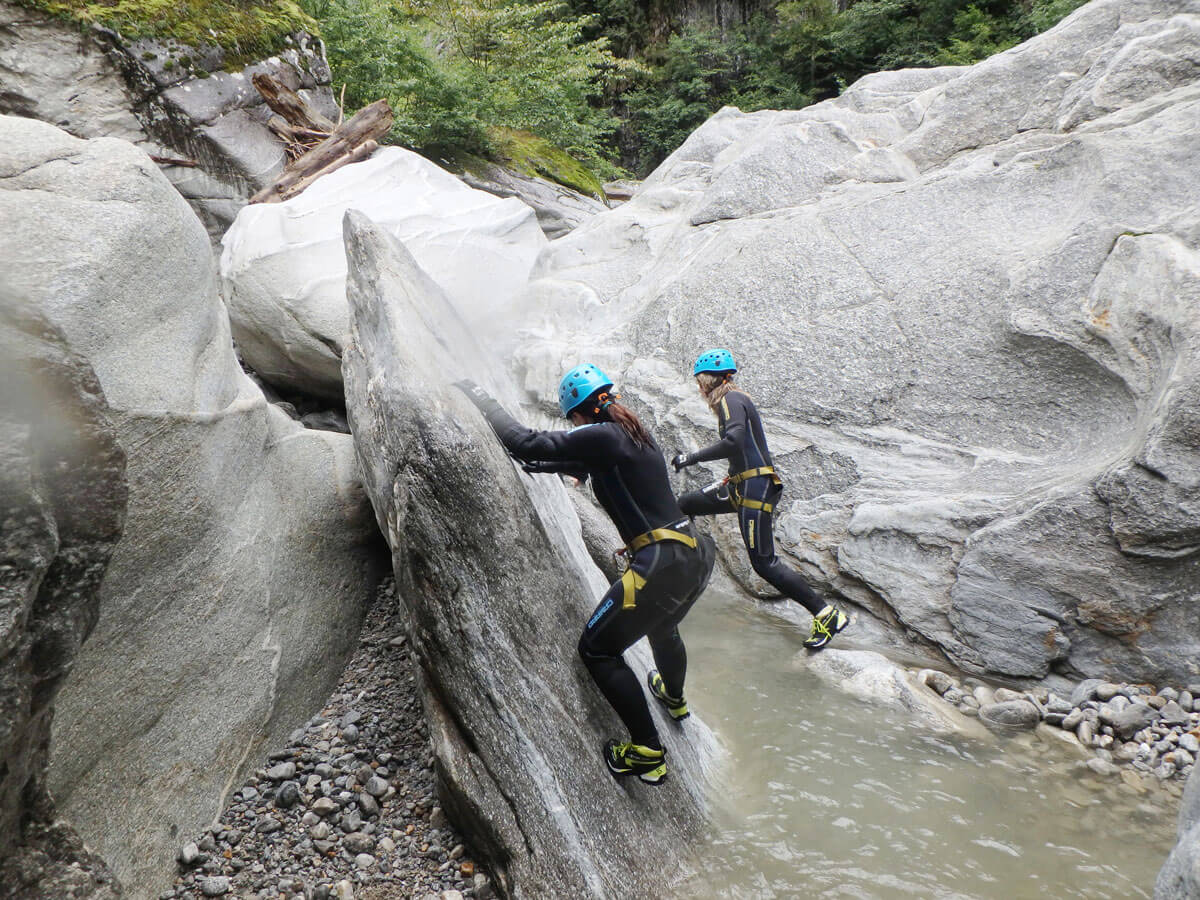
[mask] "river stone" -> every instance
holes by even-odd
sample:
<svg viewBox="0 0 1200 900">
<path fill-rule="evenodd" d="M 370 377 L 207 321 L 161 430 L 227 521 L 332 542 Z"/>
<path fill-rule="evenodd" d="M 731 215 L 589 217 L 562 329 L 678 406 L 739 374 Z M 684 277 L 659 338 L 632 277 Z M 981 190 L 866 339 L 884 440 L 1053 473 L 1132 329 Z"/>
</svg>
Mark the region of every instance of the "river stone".
<svg viewBox="0 0 1200 900">
<path fill-rule="evenodd" d="M 501 199 L 470 187 L 422 156 L 396 146 L 377 151 L 369 160 L 345 167 L 320 179 L 300 195 L 285 202 L 246 206 L 222 240 L 221 276 L 234 336 L 243 359 L 267 382 L 289 391 L 342 402 L 341 355 L 349 323 L 345 291 L 346 262 L 342 239 L 342 216 L 349 208 L 361 211 L 402 241 L 426 273 L 445 290 L 472 324 L 488 329 L 504 326 L 504 304 L 524 286 L 537 256 L 547 242 L 531 209 L 516 199 Z"/>
<path fill-rule="evenodd" d="M 977 722 L 939 700 L 933 688 L 923 683 L 919 676 L 874 651 L 856 651 L 831 648 L 816 654 L 802 652 L 793 657 L 793 667 L 810 671 L 831 685 L 871 704 L 876 704 L 903 711 L 926 729 L 945 734 L 958 733 L 987 741 L 988 734 Z"/>
<path fill-rule="evenodd" d="M 1090 721 L 1085 719 L 1079 723 L 1076 731 L 1077 737 L 1084 746 L 1089 747 L 1093 744 L 1095 736 L 1095 725 Z"/>
<path fill-rule="evenodd" d="M 476 409 L 450 382 L 468 375 L 482 381 L 515 413 L 514 393 L 446 295 L 393 236 L 355 211 L 344 221 L 352 337 L 343 357 L 347 410 L 369 493 L 392 551 L 399 592 L 406 598 L 411 644 L 437 762 L 439 796 L 506 896 L 661 895 L 680 873 L 697 864 L 692 851 L 712 824 L 706 801 L 719 754 L 713 735 L 694 712 L 685 733 L 664 723 L 662 734 L 670 762 L 671 779 L 650 793 L 640 784 L 613 785 L 598 753 L 606 738 L 622 735 L 621 726 L 573 652 L 584 621 L 607 586 L 586 553 L 570 500 L 557 476 L 526 476 L 514 465 Z M 637 647 L 626 656 L 643 673 L 649 657 Z"/>
<path fill-rule="evenodd" d="M 825 102 L 798 111 L 718 112 L 651 174 L 633 199 L 584 223 L 548 247 L 518 308 L 532 340 L 512 341 L 523 387 L 550 409 L 558 376 L 571 360 L 593 359 L 649 409 L 663 444 L 687 450 L 712 443 L 713 421 L 691 384 L 691 363 L 706 346 L 728 346 L 742 362 L 740 378 L 759 406 L 788 490 L 777 545 L 822 589 L 846 593 L 942 649 L 957 666 L 979 674 L 1038 680 L 1057 667 L 1108 680 L 1183 684 L 1200 654 L 1200 606 L 1190 601 L 1200 580 L 1200 445 L 1193 426 L 1200 392 L 1200 258 L 1200 143 L 1195 138 L 1200 95 L 1190 49 L 1200 23 L 1186 0 L 1094 0 L 1044 34 L 970 67 L 871 75 Z M 783 138 L 809 122 L 840 127 L 861 155 L 886 148 L 912 163 L 904 182 L 860 181 L 844 166 L 817 184 L 795 175 L 784 189 L 765 173 L 823 169 L 827 143 Z M 715 465 L 679 476 L 680 487 L 701 486 L 720 470 Z M 746 304 L 771 310 L 771 328 L 745 313 Z M 813 470 L 786 463 L 793 452 L 815 462 Z M 736 533 L 720 539 L 743 556 Z M 1070 95 L 1063 73 L 1087 90 Z"/>
<path fill-rule="evenodd" d="M 1115 714 L 1112 719 L 1112 724 L 1115 731 L 1122 739 L 1128 740 L 1137 732 L 1153 723 L 1159 719 L 1159 713 L 1151 708 L 1141 704 L 1134 703 L 1120 712 Z"/>
<path fill-rule="evenodd" d="M 980 707 L 980 719 L 984 724 L 1000 733 L 1009 733 L 1034 729 L 1040 720 L 1040 716 L 1036 706 L 1024 698 L 997 702 Z"/>
<path fill-rule="evenodd" d="M 262 747 L 277 746 L 326 699 L 357 639 L 358 623 L 375 584 L 377 534 L 358 478 L 351 437 L 307 430 L 271 407 L 238 365 L 216 286 L 208 238 L 192 211 L 145 154 L 120 139 L 84 141 L 32 119 L 0 117 L 0 220 L 13 224 L 0 231 L 5 280 L 53 319 L 74 351 L 88 359 L 107 398 L 116 435 L 127 454 L 128 518 L 100 589 L 100 618 L 60 691 L 53 729 L 49 786 L 64 815 L 136 895 L 153 893 L 174 875 L 175 834 L 196 832 L 214 820 L 231 785 L 241 784 Z"/>
<path fill-rule="evenodd" d="M 1066 715 L 1061 724 L 1061 727 L 1066 730 L 1074 731 L 1077 727 L 1084 719 L 1084 710 L 1076 708 Z"/>
<path fill-rule="evenodd" d="M 102 605 L 101 584 L 125 525 L 128 494 L 126 459 L 103 388 L 87 358 L 75 351 L 64 333 L 10 285 L 7 256 L 0 286 L 0 574 L 0 882 L 2 894 L 32 898 L 116 896 L 110 872 L 87 853 L 67 823 L 54 824 L 56 810 L 46 789 L 51 723 L 56 695 L 96 622 Z M 8 161 L 0 149 L 0 211 Z"/>
<path fill-rule="evenodd" d="M 1121 686 L 1113 683 L 1106 682 L 1097 685 L 1094 694 L 1095 698 L 1103 703 L 1110 701 L 1121 692 Z"/>
<path fill-rule="evenodd" d="M 1168 726 L 1185 725 L 1190 722 L 1190 717 L 1176 701 L 1170 700 L 1161 708 L 1161 717 L 1160 722 L 1164 725 Z"/>
<path fill-rule="evenodd" d="M 918 679 L 935 691 L 938 695 L 943 695 L 954 686 L 954 680 L 947 674 L 937 670 L 925 669 L 918 672 Z"/>
</svg>

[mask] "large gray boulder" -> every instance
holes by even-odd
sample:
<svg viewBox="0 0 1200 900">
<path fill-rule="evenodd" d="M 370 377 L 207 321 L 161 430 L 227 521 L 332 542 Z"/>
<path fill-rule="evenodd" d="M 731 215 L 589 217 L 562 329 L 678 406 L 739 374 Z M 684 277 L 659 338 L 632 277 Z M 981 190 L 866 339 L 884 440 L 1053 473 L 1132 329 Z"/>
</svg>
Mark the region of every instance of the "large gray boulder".
<svg viewBox="0 0 1200 900">
<path fill-rule="evenodd" d="M 298 32 L 278 55 L 249 65 L 230 65 L 230 54 L 215 46 L 189 47 L 170 40 L 130 39 L 103 27 L 86 30 L 11 0 L 0 0 L 0 113 L 41 119 L 80 137 L 118 137 L 140 145 L 147 153 L 166 159 L 191 159 L 199 166 L 162 164 L 163 171 L 187 199 L 217 242 L 252 192 L 272 182 L 287 161 L 283 146 L 266 125 L 272 113 L 250 81 L 255 73 L 267 73 L 296 91 L 320 111 L 337 121 L 337 108 L 330 87 L 330 73 L 319 40 Z"/>
<path fill-rule="evenodd" d="M 1168 857 L 1156 880 L 1154 895 L 1155 900 L 1194 900 L 1200 896 L 1200 777 L 1195 768 L 1188 780 L 1180 808 L 1178 830 L 1178 842 Z"/>
<path fill-rule="evenodd" d="M 55 811 L 45 787 L 54 699 L 100 612 L 100 584 L 124 526 L 128 490 L 125 478 L 125 461 L 100 384 L 88 363 L 69 348 L 61 333 L 30 304 L 0 285 L 0 523 L 0 611 L 0 856 L 0 894 L 32 898 L 68 896 L 96 898 L 119 895 L 105 866 L 84 852 L 66 825 L 54 825 Z"/>
<path fill-rule="evenodd" d="M 467 185 L 503 198 L 516 198 L 534 210 L 539 225 L 548 239 L 552 240 L 562 236 L 607 207 L 606 203 L 596 198 L 540 177 L 529 175 L 499 165 L 487 163 L 479 166 L 477 170 L 463 172 L 460 176 Z"/>
<path fill-rule="evenodd" d="M 498 369 L 440 290 L 394 237 L 353 211 L 345 217 L 352 338 L 343 357 L 348 412 L 371 500 L 392 549 L 393 565 L 405 603 L 444 804 L 508 897 L 660 895 L 696 863 L 691 850 L 710 824 L 705 797 L 716 748 L 710 731 L 694 716 L 681 726 L 662 722 L 671 776 L 661 788 L 612 779 L 601 760 L 604 738 L 622 735 L 622 727 L 577 659 L 576 644 L 585 619 L 607 584 L 587 556 L 570 502 L 556 476 L 526 477 L 510 460 L 481 416 L 449 382 L 469 374 L 491 382 L 491 389 L 511 404 L 511 388 L 490 376 Z M 646 654 L 630 654 L 634 666 L 645 672 Z"/>
<path fill-rule="evenodd" d="M 532 267 L 547 242 L 531 209 L 517 199 L 501 199 L 467 185 L 429 160 L 400 147 L 387 147 L 366 160 L 326 175 L 298 196 L 281 203 L 259 204 L 244 207 L 222 241 L 221 278 L 234 336 L 243 359 L 261 378 L 286 391 L 340 402 L 342 398 L 341 355 L 349 322 L 345 291 L 346 261 L 342 236 L 342 217 L 349 208 L 361 211 L 407 244 L 419 264 L 448 294 L 474 325 L 507 331 L 507 304 L 526 284 Z"/>
<path fill-rule="evenodd" d="M 887 72 L 865 77 L 839 97 L 800 111 L 718 112 L 648 178 L 635 198 L 549 245 L 523 303 L 526 336 L 514 354 L 526 390 L 542 392 L 567 362 L 590 357 L 645 399 L 658 434 L 686 449 L 713 441 L 714 420 L 696 396 L 689 364 L 707 346 L 728 346 L 742 362 L 741 380 L 758 402 L 787 485 L 778 543 L 808 577 L 976 672 L 1033 680 L 1054 671 L 1160 683 L 1194 680 L 1200 660 L 1200 431 L 1200 141 L 1200 85 L 1195 66 L 1200 7 L 1194 0 L 1096 0 L 1036 39 L 971 67 Z M 685 475 L 680 487 L 700 486 L 720 472 L 714 465 Z"/>
<path fill-rule="evenodd" d="M 89 361 L 107 398 L 118 440 L 128 455 L 129 517 L 101 588 L 99 621 L 59 695 L 49 786 L 63 811 L 133 890 L 149 893 L 170 875 L 176 835 L 199 830 L 221 807 L 224 792 L 325 701 L 351 648 L 374 580 L 375 532 L 348 436 L 307 430 L 270 405 L 236 363 L 204 227 L 143 152 L 117 139 L 81 140 L 31 119 L 0 117 L 0 246 L 7 281 L 60 327 L 71 349 Z"/>
</svg>

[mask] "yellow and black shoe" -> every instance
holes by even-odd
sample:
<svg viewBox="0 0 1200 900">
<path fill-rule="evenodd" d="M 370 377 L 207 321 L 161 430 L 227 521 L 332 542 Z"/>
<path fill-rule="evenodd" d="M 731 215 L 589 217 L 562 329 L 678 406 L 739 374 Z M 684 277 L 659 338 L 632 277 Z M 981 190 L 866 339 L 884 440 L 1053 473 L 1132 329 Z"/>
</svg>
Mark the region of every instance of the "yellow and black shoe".
<svg viewBox="0 0 1200 900">
<path fill-rule="evenodd" d="M 689 717 L 690 713 L 686 700 L 682 697 L 673 699 L 667 692 L 665 683 L 658 670 L 651 670 L 647 676 L 647 684 L 652 695 L 666 708 L 672 719 L 680 721 Z"/>
<path fill-rule="evenodd" d="M 845 629 L 849 623 L 849 619 L 843 612 L 828 604 L 813 619 L 810 637 L 802 643 L 809 649 L 820 649 L 826 646 L 836 634 Z"/>
<path fill-rule="evenodd" d="M 619 743 L 610 739 L 605 745 L 603 753 L 606 765 L 615 778 L 635 775 L 645 782 L 651 784 L 660 784 L 666 777 L 665 751 L 627 742 Z"/>
</svg>

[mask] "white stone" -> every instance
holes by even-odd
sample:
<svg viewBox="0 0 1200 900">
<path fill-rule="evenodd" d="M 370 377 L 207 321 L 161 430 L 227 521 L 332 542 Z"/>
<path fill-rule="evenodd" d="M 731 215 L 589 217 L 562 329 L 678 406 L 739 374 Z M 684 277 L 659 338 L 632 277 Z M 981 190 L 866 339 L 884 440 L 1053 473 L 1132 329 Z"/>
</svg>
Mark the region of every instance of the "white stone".
<svg viewBox="0 0 1200 900">
<path fill-rule="evenodd" d="M 323 177 L 297 197 L 282 203 L 258 204 L 244 208 L 222 240 L 221 275 L 235 339 L 246 362 L 267 381 L 294 391 L 341 400 L 340 358 L 349 321 L 345 293 L 346 262 L 342 241 L 342 218 L 348 208 L 360 211 L 401 240 L 424 270 L 450 296 L 469 323 L 486 331 L 512 331 L 508 303 L 525 285 L 533 264 L 547 242 L 531 209 L 515 198 L 501 199 L 471 187 L 419 155 L 395 146 L 377 151 L 369 160 L 350 165 Z"/>
</svg>

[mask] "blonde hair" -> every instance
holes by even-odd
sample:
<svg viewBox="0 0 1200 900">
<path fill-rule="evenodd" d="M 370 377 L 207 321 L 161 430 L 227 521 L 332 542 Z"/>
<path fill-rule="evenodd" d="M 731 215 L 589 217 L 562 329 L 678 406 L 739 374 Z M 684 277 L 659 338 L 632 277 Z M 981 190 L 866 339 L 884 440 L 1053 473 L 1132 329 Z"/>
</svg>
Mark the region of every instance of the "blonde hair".
<svg viewBox="0 0 1200 900">
<path fill-rule="evenodd" d="M 703 372 L 695 376 L 711 410 L 716 413 L 721 401 L 728 392 L 737 389 L 734 383 L 732 374 L 719 374 Z"/>
</svg>

